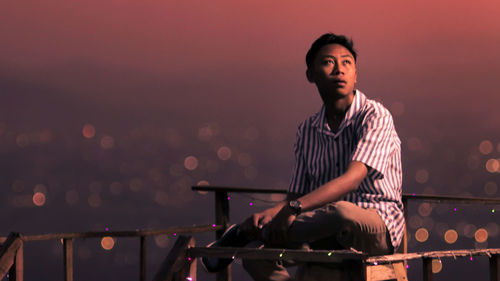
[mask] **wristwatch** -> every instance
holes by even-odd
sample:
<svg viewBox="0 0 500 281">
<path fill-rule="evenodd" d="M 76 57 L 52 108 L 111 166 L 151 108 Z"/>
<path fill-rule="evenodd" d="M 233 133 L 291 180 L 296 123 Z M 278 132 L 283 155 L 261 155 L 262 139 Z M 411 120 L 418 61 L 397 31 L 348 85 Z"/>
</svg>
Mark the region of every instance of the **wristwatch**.
<svg viewBox="0 0 500 281">
<path fill-rule="evenodd" d="M 302 209 L 302 205 L 300 201 L 298 200 L 292 200 L 288 202 L 288 206 L 292 209 L 295 215 L 299 215 L 301 213 Z"/>
</svg>

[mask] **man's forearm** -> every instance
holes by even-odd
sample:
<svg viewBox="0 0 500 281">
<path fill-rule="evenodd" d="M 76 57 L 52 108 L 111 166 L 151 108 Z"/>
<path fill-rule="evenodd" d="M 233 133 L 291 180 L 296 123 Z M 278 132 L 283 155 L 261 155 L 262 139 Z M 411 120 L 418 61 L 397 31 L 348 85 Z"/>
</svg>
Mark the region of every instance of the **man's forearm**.
<svg viewBox="0 0 500 281">
<path fill-rule="evenodd" d="M 355 161 L 351 162 L 347 171 L 341 176 L 330 181 L 311 192 L 297 199 L 301 201 L 302 210 L 306 211 L 314 209 L 331 202 L 337 201 L 344 196 L 349 193 L 356 190 L 362 181 L 366 176 L 368 172 L 368 169 L 363 162 Z"/>
</svg>

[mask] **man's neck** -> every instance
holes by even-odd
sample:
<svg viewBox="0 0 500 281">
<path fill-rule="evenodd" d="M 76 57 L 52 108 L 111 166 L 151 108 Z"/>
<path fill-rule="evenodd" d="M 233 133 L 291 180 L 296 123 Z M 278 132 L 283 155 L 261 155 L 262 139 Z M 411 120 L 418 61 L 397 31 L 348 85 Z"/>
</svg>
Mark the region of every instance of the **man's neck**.
<svg viewBox="0 0 500 281">
<path fill-rule="evenodd" d="M 354 99 L 354 92 L 353 94 L 337 99 L 329 100 L 325 100 L 324 103 L 326 112 L 325 113 L 327 121 L 332 131 L 336 132 L 340 126 L 340 125 L 346 114 Z"/>
</svg>

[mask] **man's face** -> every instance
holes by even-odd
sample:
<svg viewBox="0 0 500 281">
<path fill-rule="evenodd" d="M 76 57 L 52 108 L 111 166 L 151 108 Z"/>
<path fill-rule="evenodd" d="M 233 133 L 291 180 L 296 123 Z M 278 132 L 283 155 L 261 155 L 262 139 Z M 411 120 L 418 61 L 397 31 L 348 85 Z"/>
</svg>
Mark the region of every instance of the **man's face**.
<svg viewBox="0 0 500 281">
<path fill-rule="evenodd" d="M 353 92 L 357 77 L 357 71 L 354 58 L 349 50 L 341 45 L 337 44 L 330 44 L 322 47 L 316 55 L 312 65 L 307 71 L 307 77 L 310 82 L 316 84 L 323 99 L 328 97 L 322 95 L 333 95 L 328 98 L 341 98 L 353 94 Z"/>
</svg>

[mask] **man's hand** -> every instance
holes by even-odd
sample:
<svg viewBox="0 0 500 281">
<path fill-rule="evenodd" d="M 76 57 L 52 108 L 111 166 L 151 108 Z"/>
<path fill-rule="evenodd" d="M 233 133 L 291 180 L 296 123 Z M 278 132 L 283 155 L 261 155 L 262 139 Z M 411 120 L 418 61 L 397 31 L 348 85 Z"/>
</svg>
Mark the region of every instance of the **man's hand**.
<svg viewBox="0 0 500 281">
<path fill-rule="evenodd" d="M 270 222 L 268 235 L 266 243 L 268 246 L 275 247 L 283 247 L 287 244 L 288 237 L 287 233 L 289 228 L 293 222 L 295 220 L 296 216 L 293 210 L 287 206 L 281 207 L 281 209 L 271 222 Z"/>
<path fill-rule="evenodd" d="M 260 239 L 260 233 L 261 229 L 271 221 L 276 214 L 278 209 L 275 207 L 264 210 L 261 212 L 255 213 L 244 221 L 240 226 L 240 229 L 251 239 Z"/>
</svg>

